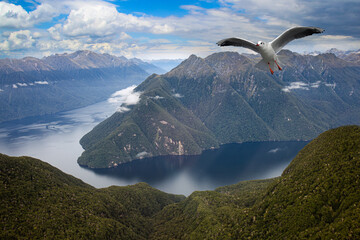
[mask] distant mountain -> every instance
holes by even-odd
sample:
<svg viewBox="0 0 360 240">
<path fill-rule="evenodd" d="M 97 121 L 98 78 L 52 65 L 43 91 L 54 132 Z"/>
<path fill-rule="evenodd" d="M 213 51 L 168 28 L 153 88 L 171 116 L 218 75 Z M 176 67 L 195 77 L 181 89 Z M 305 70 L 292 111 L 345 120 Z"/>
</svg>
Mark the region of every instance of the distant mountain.
<svg viewBox="0 0 360 240">
<path fill-rule="evenodd" d="M 69 175 L 39 160 L 27 157 L 11 157 L 0 154 L 0 214 L 0 239 L 37 239 L 42 238 L 65 239 L 360 239 L 360 190 L 359 185 L 360 177 L 360 126 L 348 126 L 327 131 L 312 141 L 302 150 L 278 178 L 271 179 L 240 182 L 233 185 L 221 187 L 213 191 L 196 191 L 186 198 L 161 192 L 143 183 L 125 187 L 112 187 L 101 189 L 96 189 Z"/>
<path fill-rule="evenodd" d="M 338 58 L 340 58 L 349 62 L 351 62 L 355 63 L 360 64 L 360 49 L 358 50 L 354 50 L 344 51 L 334 48 L 333 48 L 325 52 L 327 53 L 331 53 L 335 54 Z"/>
<path fill-rule="evenodd" d="M 161 68 L 162 67 L 157 67 L 156 65 L 143 61 L 140 59 L 137 58 L 133 58 L 129 60 L 134 63 L 138 66 L 145 70 L 145 71 L 149 73 L 149 75 L 153 74 L 154 73 L 159 74 L 163 74 L 167 72 L 167 71 Z"/>
<path fill-rule="evenodd" d="M 149 74 L 137 64 L 123 57 L 118 57 L 107 54 L 100 54 L 89 51 L 79 51 L 69 54 L 58 54 L 40 59 L 29 57 L 21 59 L 0 59 L 0 122 L 15 119 L 31 116 L 47 114 L 80 107 L 106 99 L 112 93 L 120 89 L 134 84 L 138 84 L 146 78 Z"/>
<path fill-rule="evenodd" d="M 354 62 L 358 64 L 360 64 L 360 50 L 356 51 L 354 51 L 347 54 L 343 57 L 343 59 L 350 62 Z"/>
<path fill-rule="evenodd" d="M 81 165 L 96 168 L 106 168 L 138 158 L 162 155 L 176 155 L 199 154 L 203 149 L 216 148 L 221 144 L 237 142 L 254 141 L 295 140 L 310 140 L 325 130 L 340 125 L 360 122 L 360 65 L 337 58 L 334 54 L 302 55 L 285 50 L 280 53 L 284 70 L 273 75 L 254 67 L 257 62 L 257 58 L 251 58 L 232 52 L 215 53 L 203 59 L 193 55 L 171 71 L 163 75 L 152 75 L 135 89 L 141 93 L 141 99 L 137 105 L 129 107 L 130 111 L 116 113 L 97 126 L 80 140 L 85 151 L 77 162 Z"/>
<path fill-rule="evenodd" d="M 160 59 L 156 60 L 149 60 L 148 62 L 163 69 L 167 72 L 171 70 L 180 64 L 184 59 Z"/>
</svg>

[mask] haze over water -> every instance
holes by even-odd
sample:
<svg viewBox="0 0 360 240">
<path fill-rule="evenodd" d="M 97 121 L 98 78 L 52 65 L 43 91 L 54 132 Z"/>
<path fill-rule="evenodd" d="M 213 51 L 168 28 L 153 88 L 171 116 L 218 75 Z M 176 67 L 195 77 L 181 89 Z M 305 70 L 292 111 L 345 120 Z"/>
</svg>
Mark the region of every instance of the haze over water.
<svg viewBox="0 0 360 240">
<path fill-rule="evenodd" d="M 231 144 L 224 145 L 220 149 L 205 151 L 199 156 L 167 156 L 148 159 L 143 159 L 124 164 L 115 169 L 92 170 L 80 167 L 77 163 L 77 159 L 81 154 L 83 150 L 78 141 L 97 124 L 116 111 L 117 105 L 106 102 L 102 102 L 83 108 L 48 116 L 34 117 L 21 120 L 12 121 L 0 124 L 0 152 L 12 156 L 31 156 L 47 162 L 65 172 L 81 179 L 85 182 L 99 188 L 114 185 L 123 186 L 140 182 L 147 182 L 152 186 L 166 192 L 188 195 L 197 190 L 212 190 L 217 187 L 236 183 L 243 180 L 260 179 L 279 176 L 300 149 L 305 146 L 307 142 L 274 142 Z"/>
</svg>

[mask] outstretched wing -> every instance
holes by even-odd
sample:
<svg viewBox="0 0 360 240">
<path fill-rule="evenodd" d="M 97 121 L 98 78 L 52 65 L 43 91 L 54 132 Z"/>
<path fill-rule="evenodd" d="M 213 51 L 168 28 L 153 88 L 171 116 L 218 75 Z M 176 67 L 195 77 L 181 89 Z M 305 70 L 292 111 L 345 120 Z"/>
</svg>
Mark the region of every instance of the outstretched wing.
<svg viewBox="0 0 360 240">
<path fill-rule="evenodd" d="M 315 27 L 294 27 L 289 29 L 284 32 L 271 42 L 270 43 L 276 53 L 282 49 L 286 44 L 293 40 L 305 37 L 314 34 L 316 34 L 324 32 L 324 29 L 319 28 Z"/>
<path fill-rule="evenodd" d="M 256 45 L 253 43 L 244 39 L 236 38 L 226 38 L 228 39 L 219 40 L 221 41 L 217 42 L 217 45 L 222 46 L 234 46 L 247 48 L 252 50 L 258 53 L 259 53 L 259 51 Z"/>
</svg>

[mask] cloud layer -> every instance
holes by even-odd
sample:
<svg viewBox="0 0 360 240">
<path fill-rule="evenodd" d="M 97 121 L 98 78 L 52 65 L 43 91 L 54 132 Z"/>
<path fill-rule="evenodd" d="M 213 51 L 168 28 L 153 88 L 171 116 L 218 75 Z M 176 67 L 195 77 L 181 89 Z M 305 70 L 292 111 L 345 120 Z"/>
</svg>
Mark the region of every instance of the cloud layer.
<svg viewBox="0 0 360 240">
<path fill-rule="evenodd" d="M 140 101 L 140 98 L 141 92 L 134 92 L 134 90 L 136 87 L 137 86 L 133 85 L 129 87 L 118 91 L 111 95 L 111 96 L 108 100 L 108 102 L 116 104 L 119 106 L 117 110 L 119 112 L 123 112 L 131 110 L 128 107 L 128 106 L 135 105 Z"/>
<path fill-rule="evenodd" d="M 193 4 L 177 6 L 185 13 L 181 15 L 174 15 L 171 11 L 166 15 L 157 16 L 153 9 L 149 9 L 147 13 L 128 12 L 123 9 L 121 1 L 83 0 L 70 1 L 66 0 L 40 0 L 38 4 L 28 7 L 9 2 L 0 2 L 0 47 L 3 57 L 15 57 L 25 55 L 47 55 L 55 53 L 83 49 L 145 59 L 168 58 L 184 58 L 194 53 L 200 56 L 205 56 L 216 51 L 223 51 L 215 43 L 220 39 L 233 36 L 246 38 L 255 42 L 259 40 L 269 41 L 289 27 L 299 25 L 323 27 L 327 31 L 321 36 L 311 37 L 291 43 L 288 47 L 292 50 L 300 52 L 318 50 L 323 51 L 334 47 L 344 50 L 360 48 L 360 2 L 356 0 L 335 1 L 286 0 L 229 0 L 207 1 L 194 0 Z M 237 48 L 236 51 L 249 52 L 249 50 Z M 214 3 L 208 8 L 206 3 Z M 225 50 L 234 50 L 232 47 Z"/>
<path fill-rule="evenodd" d="M 319 85 L 324 85 L 327 87 L 329 87 L 335 89 L 336 87 L 336 83 L 326 83 L 319 81 L 318 81 L 314 83 L 307 83 L 299 81 L 300 82 L 292 82 L 287 86 L 282 89 L 282 91 L 286 92 L 290 92 L 293 90 L 309 90 L 312 88 L 318 88 L 321 86 Z"/>
</svg>

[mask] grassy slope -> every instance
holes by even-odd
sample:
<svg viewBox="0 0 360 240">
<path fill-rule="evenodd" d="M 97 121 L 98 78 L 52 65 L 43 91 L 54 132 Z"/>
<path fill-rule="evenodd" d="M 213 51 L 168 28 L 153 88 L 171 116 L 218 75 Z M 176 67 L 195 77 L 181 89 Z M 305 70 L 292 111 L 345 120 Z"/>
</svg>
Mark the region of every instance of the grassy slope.
<svg viewBox="0 0 360 240">
<path fill-rule="evenodd" d="M 113 187 L 102 189 L 96 189 L 69 175 L 65 174 L 59 170 L 39 160 L 27 157 L 21 157 L 17 158 L 0 155 L 0 175 L 1 179 L 0 206 L 0 238 L 4 239 L 19 238 L 43 238 L 54 239 L 58 238 L 83 239 L 146 239 L 152 227 L 151 216 L 167 205 L 183 199 L 183 197 L 167 194 L 153 188 L 144 183 L 140 183 L 130 187 Z"/>
</svg>

